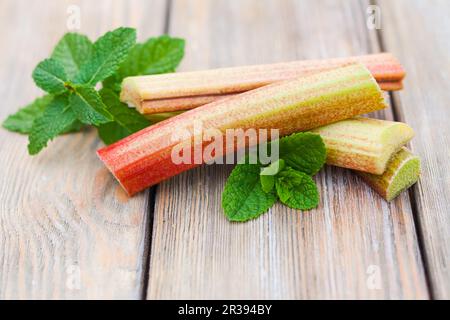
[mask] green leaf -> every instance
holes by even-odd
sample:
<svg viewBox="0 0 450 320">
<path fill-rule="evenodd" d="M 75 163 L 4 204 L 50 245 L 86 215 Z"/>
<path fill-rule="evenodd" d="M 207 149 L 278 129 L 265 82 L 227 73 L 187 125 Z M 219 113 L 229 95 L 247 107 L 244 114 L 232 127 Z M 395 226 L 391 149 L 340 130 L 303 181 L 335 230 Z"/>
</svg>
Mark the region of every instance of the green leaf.
<svg viewBox="0 0 450 320">
<path fill-rule="evenodd" d="M 60 134 L 63 134 L 79 132 L 84 126 L 85 125 L 78 120 L 76 120 L 65 130 Z"/>
<path fill-rule="evenodd" d="M 315 183 L 310 176 L 304 173 L 288 167 L 286 169 L 280 172 L 276 178 L 275 186 L 280 201 L 291 208 L 303 210 L 308 210 L 317 207 L 319 203 L 319 194 Z"/>
<path fill-rule="evenodd" d="M 120 86 L 122 81 L 125 77 L 132 76 L 152 74 L 157 74 L 170 72 L 174 72 L 184 55 L 184 50 L 185 40 L 178 38 L 172 38 L 166 35 L 149 39 L 144 43 L 135 45 L 124 62 L 120 66 L 117 72 L 111 77 L 105 80 L 104 85 L 116 91 L 120 91 Z"/>
<path fill-rule="evenodd" d="M 256 164 L 239 164 L 234 168 L 227 181 L 222 196 L 222 206 L 227 217 L 231 221 L 246 221 L 257 217 L 268 210 L 276 202 L 277 198 L 275 192 L 266 193 L 262 189 L 260 181 L 260 166 Z"/>
<path fill-rule="evenodd" d="M 45 95 L 45 96 L 35 99 L 35 101 L 24 107 L 14 114 L 10 115 L 3 123 L 3 127 L 11 131 L 27 134 L 31 133 L 32 126 L 35 120 L 43 115 L 46 108 L 50 104 L 54 97 L 53 95 Z M 83 126 L 82 122 L 76 121 L 74 123 L 61 133 L 62 134 L 75 132 L 80 131 Z"/>
<path fill-rule="evenodd" d="M 307 132 L 303 133 L 295 133 L 289 136 L 280 139 L 279 148 L 279 157 L 285 160 L 286 164 L 287 165 L 293 168 L 309 175 L 313 175 L 321 169 L 326 160 L 326 150 L 322 138 L 317 134 Z"/>
<path fill-rule="evenodd" d="M 118 95 L 110 89 L 102 89 L 100 92 L 101 97 L 109 112 L 113 115 L 114 121 L 100 125 L 98 128 L 99 136 L 107 145 L 115 142 L 150 125 L 152 123 L 134 109 L 130 108 L 125 104 L 120 101 Z"/>
<path fill-rule="evenodd" d="M 42 115 L 34 121 L 29 138 L 28 150 L 30 155 L 37 154 L 46 146 L 48 142 L 58 135 L 68 130 L 77 120 L 75 115 L 72 110 L 68 106 L 68 95 L 64 94 L 53 98 L 53 99 L 49 104 Z"/>
<path fill-rule="evenodd" d="M 67 76 L 65 71 L 61 63 L 56 60 L 49 58 L 51 59 L 46 59 L 39 63 L 33 72 L 32 76 L 37 86 L 49 93 L 56 94 L 62 93 L 67 90 L 65 84 L 67 80 Z"/>
<path fill-rule="evenodd" d="M 268 166 L 262 169 L 260 175 L 265 176 L 273 176 L 277 174 L 282 170 L 283 170 L 285 166 L 285 162 L 283 159 L 279 159 L 275 161 Z"/>
<path fill-rule="evenodd" d="M 260 176 L 260 180 L 263 191 L 267 193 L 268 192 L 272 191 L 273 188 L 275 183 L 275 175 L 276 175 L 285 167 L 285 163 L 283 159 L 278 159 L 266 167 L 261 169 Z"/>
<path fill-rule="evenodd" d="M 91 57 L 93 50 L 93 45 L 87 36 L 76 33 L 66 33 L 61 39 L 56 46 L 51 56 L 55 60 L 61 63 L 65 70 L 69 79 L 73 79 L 78 74 L 81 65 L 85 62 Z"/>
<path fill-rule="evenodd" d="M 30 133 L 34 120 L 39 117 L 43 114 L 45 109 L 48 105 L 53 99 L 53 95 L 46 95 L 36 99 L 33 102 L 22 108 L 14 114 L 8 116 L 8 118 L 2 123 L 3 127 L 9 130 L 26 134 Z"/>
<path fill-rule="evenodd" d="M 272 175 L 260 175 L 260 179 L 262 190 L 267 193 L 271 192 L 273 190 L 275 182 L 275 177 Z"/>
<path fill-rule="evenodd" d="M 75 78 L 75 83 L 81 84 L 79 83 L 94 85 L 98 82 L 101 81 L 110 76 L 117 70 L 119 66 L 126 58 L 131 48 L 135 45 L 136 37 L 136 33 L 135 29 L 122 27 L 106 33 L 95 42 L 92 56 L 81 66 L 79 74 Z"/>
<path fill-rule="evenodd" d="M 92 125 L 99 125 L 108 122 L 112 120 L 112 116 L 106 109 L 106 107 L 102 101 L 100 96 L 96 90 L 91 87 L 82 85 L 80 86 L 76 86 L 74 91 L 71 95 L 69 101 L 69 105 L 77 116 L 78 120 L 85 124 Z"/>
</svg>

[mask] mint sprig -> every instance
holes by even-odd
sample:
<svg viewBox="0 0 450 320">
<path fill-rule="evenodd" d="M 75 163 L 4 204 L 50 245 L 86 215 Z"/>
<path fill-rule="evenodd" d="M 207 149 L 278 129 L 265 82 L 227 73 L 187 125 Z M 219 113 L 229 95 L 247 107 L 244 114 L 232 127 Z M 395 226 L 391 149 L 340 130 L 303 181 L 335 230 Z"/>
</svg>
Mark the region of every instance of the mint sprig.
<svg viewBox="0 0 450 320">
<path fill-rule="evenodd" d="M 279 159 L 277 160 L 266 167 L 261 169 L 260 176 L 260 180 L 263 191 L 268 192 L 270 192 L 273 188 L 275 184 L 275 176 L 281 171 L 285 168 L 285 162 L 283 159 Z"/>
<path fill-rule="evenodd" d="M 145 42 L 141 44 L 137 44 L 133 47 L 128 56 L 120 66 L 117 72 L 103 82 L 103 86 L 111 89 L 117 92 L 120 91 L 120 85 L 123 79 L 130 76 L 153 74 L 159 74 L 163 73 L 174 72 L 184 56 L 184 50 L 185 40 L 177 38 L 172 38 L 166 35 L 149 39 Z"/>
<path fill-rule="evenodd" d="M 76 115 L 68 105 L 68 93 L 54 97 L 53 99 L 40 117 L 39 117 L 34 121 L 29 138 L 28 150 L 30 155 L 36 154 L 46 146 L 48 141 L 67 130 L 72 126 L 77 119 Z"/>
<path fill-rule="evenodd" d="M 319 194 L 315 183 L 311 176 L 319 171 L 326 161 L 326 150 L 320 135 L 307 132 L 294 134 L 279 140 L 279 153 L 281 158 L 264 167 L 259 164 L 238 164 L 233 170 L 226 183 L 222 196 L 222 207 L 227 218 L 232 221 L 245 221 L 256 218 L 266 211 L 279 199 L 284 204 L 294 209 L 307 210 L 317 207 L 319 203 Z"/>
<path fill-rule="evenodd" d="M 112 121 L 98 126 L 98 132 L 100 137 L 106 144 L 110 144 L 121 139 L 150 125 L 150 121 L 144 117 L 133 108 L 128 108 L 125 104 L 121 102 L 117 93 L 108 88 L 104 88 L 100 91 L 100 95 L 108 111 L 113 117 L 115 121 Z"/>
<path fill-rule="evenodd" d="M 279 144 L 280 158 L 284 159 L 286 165 L 309 175 L 314 175 L 319 171 L 325 162 L 326 158 L 326 151 L 324 142 L 318 134 L 306 132 L 304 133 L 295 133 L 289 136 L 280 139 Z"/>
<path fill-rule="evenodd" d="M 141 44 L 136 44 L 136 29 L 122 27 L 106 33 L 93 44 L 87 36 L 76 33 L 68 33 L 63 36 L 54 49 L 50 58 L 44 60 L 37 65 L 32 75 L 37 86 L 46 91 L 46 95 L 34 101 L 6 119 L 2 126 L 9 130 L 30 135 L 28 149 L 30 154 L 36 154 L 42 150 L 50 140 L 61 134 L 78 131 L 85 125 L 91 125 L 98 128 L 99 136 L 106 144 L 110 144 L 150 125 L 150 121 L 133 109 L 120 102 L 118 95 L 123 78 L 129 76 L 173 72 L 180 62 L 184 54 L 184 40 L 165 35 L 157 38 L 152 38 Z M 102 81 L 104 89 L 97 91 L 96 85 Z"/>
<path fill-rule="evenodd" d="M 93 52 L 87 62 L 81 65 L 79 73 L 75 77 L 75 83 L 93 85 L 105 79 L 116 72 L 121 63 L 125 60 L 129 52 L 134 46 L 136 42 L 136 30 L 131 28 L 122 28 L 124 27 L 108 32 L 96 41 L 93 46 Z"/>
<path fill-rule="evenodd" d="M 288 167 L 277 176 L 275 185 L 278 197 L 279 197 L 280 201 L 291 208 L 303 210 L 309 210 L 316 207 L 319 202 L 319 196 L 317 187 L 314 181 L 310 176 L 303 172 Z"/>
<path fill-rule="evenodd" d="M 53 100 L 53 96 L 49 94 L 36 99 L 32 102 L 24 107 L 14 114 L 8 116 L 8 117 L 3 123 L 3 127 L 11 131 L 17 132 L 25 134 L 29 134 L 33 125 L 34 120 L 42 115 L 44 111 L 48 106 L 51 101 Z"/>
<path fill-rule="evenodd" d="M 75 85 L 70 95 L 69 102 L 69 106 L 73 111 L 76 115 L 78 120 L 85 124 L 97 126 L 111 121 L 114 120 L 112 116 L 108 111 L 99 94 L 94 88 L 87 85 Z"/>
<path fill-rule="evenodd" d="M 94 49 L 93 44 L 88 37 L 77 33 L 68 33 L 63 36 L 54 49 L 52 53 L 51 58 L 58 61 L 63 65 L 68 77 L 72 79 L 78 74 L 82 65 L 90 58 L 92 54 Z"/>
<path fill-rule="evenodd" d="M 59 94 L 67 91 L 66 84 L 67 79 L 67 75 L 64 69 L 63 65 L 56 60 L 50 58 L 44 60 L 37 65 L 33 72 L 32 76 L 34 80 L 36 85 L 45 91 L 51 94 Z"/>
<path fill-rule="evenodd" d="M 268 210 L 276 202 L 277 198 L 274 191 L 264 192 L 262 189 L 259 177 L 260 171 L 260 166 L 257 164 L 240 164 L 235 167 L 227 181 L 222 196 L 222 205 L 227 217 L 231 221 L 238 221 L 243 222 L 257 217 Z"/>
</svg>

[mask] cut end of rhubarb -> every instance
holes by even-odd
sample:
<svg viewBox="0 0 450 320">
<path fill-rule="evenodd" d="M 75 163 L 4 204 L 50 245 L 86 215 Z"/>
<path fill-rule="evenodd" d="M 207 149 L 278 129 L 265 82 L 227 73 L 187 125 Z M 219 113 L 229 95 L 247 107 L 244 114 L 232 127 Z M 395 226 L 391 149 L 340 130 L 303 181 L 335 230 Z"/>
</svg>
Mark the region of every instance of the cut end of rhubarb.
<svg viewBox="0 0 450 320">
<path fill-rule="evenodd" d="M 384 198 L 388 201 L 390 201 L 397 197 L 401 192 L 407 189 L 418 181 L 420 174 L 420 158 L 414 155 L 407 149 L 404 146 L 400 151 L 396 153 L 389 163 L 385 172 L 381 175 L 376 175 L 365 173 L 357 173 Z"/>
<path fill-rule="evenodd" d="M 420 174 L 420 160 L 417 156 L 409 155 L 405 152 L 400 151 L 398 157 L 395 161 L 402 161 L 399 169 L 393 177 L 390 185 L 387 191 L 386 198 L 389 202 L 390 201 L 397 197 L 402 191 L 407 189 L 411 186 L 418 181 Z"/>
<path fill-rule="evenodd" d="M 403 67 L 395 56 L 390 53 L 385 53 L 363 56 L 360 57 L 360 61 L 364 63 L 368 68 L 376 79 L 385 82 L 400 82 L 406 75 L 405 71 Z"/>
<path fill-rule="evenodd" d="M 403 83 L 402 81 L 398 81 L 396 82 L 381 82 L 379 83 L 380 87 L 383 91 L 398 91 L 403 89 Z"/>
<path fill-rule="evenodd" d="M 312 130 L 312 131 L 321 135 L 325 143 L 327 150 L 327 163 L 333 165 L 376 174 L 382 174 L 386 169 L 388 163 L 392 156 L 411 140 L 414 135 L 413 129 L 405 123 L 374 119 L 357 117 L 332 124 Z"/>
<path fill-rule="evenodd" d="M 103 162 L 106 167 L 113 175 L 116 181 L 119 182 L 119 183 L 128 196 L 132 196 L 132 194 L 130 194 L 129 190 L 126 186 L 122 184 L 121 179 L 118 179 L 120 178 L 116 176 L 114 168 L 112 164 L 113 164 L 108 158 L 106 150 L 107 150 L 107 146 L 106 148 L 103 148 L 96 151 L 97 155 L 102 162 Z"/>
<path fill-rule="evenodd" d="M 135 107 L 139 112 L 141 112 L 141 108 L 142 100 L 141 96 L 139 94 L 140 91 L 138 87 L 138 84 L 135 77 L 128 77 L 123 80 L 122 85 L 122 89 L 120 95 L 120 100 L 125 103 L 129 106 L 131 107 Z"/>
</svg>

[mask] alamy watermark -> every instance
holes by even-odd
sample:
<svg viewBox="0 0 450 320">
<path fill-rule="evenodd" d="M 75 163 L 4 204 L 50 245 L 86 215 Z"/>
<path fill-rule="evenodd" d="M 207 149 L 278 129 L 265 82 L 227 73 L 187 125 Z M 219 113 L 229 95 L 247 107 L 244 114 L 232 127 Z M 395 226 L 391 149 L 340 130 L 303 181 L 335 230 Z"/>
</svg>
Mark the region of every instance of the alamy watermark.
<svg viewBox="0 0 450 320">
<path fill-rule="evenodd" d="M 381 10 L 379 6 L 375 5 L 369 5 L 366 10 L 367 18 L 366 23 L 367 27 L 369 30 L 373 30 L 377 29 L 377 30 L 381 29 Z"/>
<path fill-rule="evenodd" d="M 68 30 L 80 30 L 81 28 L 81 9 L 79 6 L 75 5 L 69 5 L 66 11 L 68 15 L 66 22 L 66 26 Z"/>
<path fill-rule="evenodd" d="M 174 131 L 171 137 L 171 141 L 175 144 L 171 151 L 171 159 L 173 163 L 177 165 L 184 164 L 224 164 L 247 163 L 254 164 L 258 163 L 265 165 L 275 162 L 279 157 L 279 129 L 257 129 L 251 128 L 245 129 L 226 129 L 225 132 L 215 128 L 210 128 L 204 129 L 202 121 L 194 121 L 192 127 L 180 128 Z M 269 144 L 269 140 L 273 141 Z"/>
<path fill-rule="evenodd" d="M 66 285 L 67 289 L 72 290 L 80 290 L 81 288 L 81 270 L 79 266 L 77 265 L 68 265 L 66 268 Z"/>
<path fill-rule="evenodd" d="M 380 267 L 377 265 L 369 265 L 366 271 L 366 273 L 368 276 L 366 280 L 366 285 L 369 290 L 381 290 L 382 286 L 382 282 L 381 273 Z"/>
</svg>

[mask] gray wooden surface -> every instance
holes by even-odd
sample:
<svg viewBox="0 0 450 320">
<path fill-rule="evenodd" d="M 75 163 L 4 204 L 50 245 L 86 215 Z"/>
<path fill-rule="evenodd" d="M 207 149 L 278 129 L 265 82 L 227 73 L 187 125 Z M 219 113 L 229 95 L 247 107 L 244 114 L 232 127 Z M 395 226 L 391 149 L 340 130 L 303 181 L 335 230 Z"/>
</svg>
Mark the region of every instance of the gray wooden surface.
<svg viewBox="0 0 450 320">
<path fill-rule="evenodd" d="M 450 72 L 449 27 L 450 5 L 449 1 L 380 1 L 382 30 L 369 30 L 366 26 L 367 1 L 229 0 L 41 1 L 37 2 L 1 0 L 0 10 L 7 13 L 0 21 L 0 32 L 6 47 L 0 51 L 0 93 L 3 98 L 0 119 L 40 94 L 29 77 L 35 65 L 48 55 L 56 42 L 66 32 L 67 8 L 72 3 L 81 9 L 81 32 L 95 38 L 106 31 L 122 25 L 137 27 L 140 40 L 166 32 L 186 38 L 186 55 L 180 70 L 192 70 L 226 66 L 361 54 L 384 50 L 396 53 L 408 71 L 404 91 L 393 95 L 393 108 L 375 115 L 379 117 L 406 121 L 417 131 L 411 147 L 423 159 L 423 177 L 415 188 L 388 205 L 350 171 L 327 167 L 316 177 L 322 198 L 318 209 L 302 213 L 279 205 L 259 219 L 243 224 L 230 223 L 224 218 L 220 205 L 220 195 L 231 166 L 204 166 L 181 175 L 133 198 L 128 199 L 94 154 L 101 145 L 93 129 L 58 138 L 39 156 L 31 158 L 26 153 L 27 138 L 0 129 L 0 298 L 115 298 L 136 299 L 182 298 L 315 299 L 358 298 L 421 299 L 450 297 L 450 272 L 449 141 L 448 76 Z"/>
<path fill-rule="evenodd" d="M 380 31 L 386 50 L 392 51 L 403 63 L 408 73 L 403 91 L 394 95 L 394 101 L 399 115 L 399 119 L 408 123 L 415 129 L 417 137 L 411 143 L 411 149 L 421 157 L 423 162 L 422 177 L 419 183 L 412 193 L 417 217 L 419 236 L 423 245 L 423 255 L 427 268 L 432 296 L 438 299 L 450 299 L 450 107 L 450 92 L 448 88 L 450 81 L 450 2 L 445 0 L 437 1 L 417 1 L 405 3 L 383 0 L 380 4 L 380 8 L 384 15 L 384 28 Z"/>
<path fill-rule="evenodd" d="M 94 129 L 58 138 L 43 152 L 34 158 L 27 155 L 27 138 L 1 129 L 0 172 L 0 298 L 31 298 L 36 299 L 59 298 L 140 298 L 142 290 L 148 243 L 148 191 L 129 199 L 97 158 L 95 152 L 101 145 Z M 107 31 L 122 25 L 129 25 L 139 28 L 142 39 L 163 32 L 166 3 L 162 1 L 97 1 L 94 6 L 91 1 L 22 1 L 0 1 L 1 20 L 0 26 L 2 41 L 6 44 L 0 52 L 0 93 L 2 97 L 1 120 L 41 93 L 31 80 L 31 72 L 39 61 L 47 57 L 60 37 L 66 32 L 67 8 L 74 4 L 79 6 L 81 15 L 81 32 L 95 38 Z"/>
</svg>

